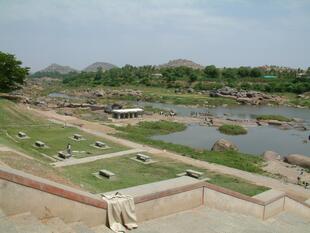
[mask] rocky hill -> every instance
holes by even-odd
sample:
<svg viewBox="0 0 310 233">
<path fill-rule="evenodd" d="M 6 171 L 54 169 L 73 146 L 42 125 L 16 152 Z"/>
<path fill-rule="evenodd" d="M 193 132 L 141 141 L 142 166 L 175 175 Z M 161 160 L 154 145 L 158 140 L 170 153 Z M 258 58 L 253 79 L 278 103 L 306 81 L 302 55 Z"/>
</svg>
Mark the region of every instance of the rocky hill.
<svg viewBox="0 0 310 233">
<path fill-rule="evenodd" d="M 67 74 L 71 72 L 76 72 L 78 71 L 68 66 L 64 66 L 57 64 L 54 63 L 50 65 L 44 69 L 41 70 L 36 73 L 52 73 Z"/>
<path fill-rule="evenodd" d="M 114 65 L 109 63 L 103 62 L 96 62 L 88 66 L 84 69 L 83 70 L 83 71 L 88 72 L 95 72 L 99 69 L 97 68 L 102 68 L 103 71 L 111 69 L 116 67 L 118 67 Z"/>
<path fill-rule="evenodd" d="M 178 67 L 182 66 L 189 67 L 195 69 L 201 69 L 205 68 L 201 65 L 194 62 L 190 60 L 182 59 L 178 59 L 174 60 L 170 60 L 169 62 L 158 66 L 159 68 L 168 67 Z"/>
</svg>

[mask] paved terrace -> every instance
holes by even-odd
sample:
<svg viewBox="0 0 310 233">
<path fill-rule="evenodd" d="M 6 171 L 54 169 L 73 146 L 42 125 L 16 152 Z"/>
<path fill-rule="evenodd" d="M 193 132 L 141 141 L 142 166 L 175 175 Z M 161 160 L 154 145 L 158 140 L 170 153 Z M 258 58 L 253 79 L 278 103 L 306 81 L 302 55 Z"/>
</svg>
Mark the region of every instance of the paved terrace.
<svg viewBox="0 0 310 233">
<path fill-rule="evenodd" d="M 246 180 L 258 185 L 264 186 L 285 192 L 303 201 L 304 201 L 310 198 L 310 189 L 307 190 L 300 186 L 288 183 L 283 183 L 282 181 L 268 177 L 232 168 L 221 165 L 209 163 L 209 162 L 197 160 L 174 153 L 144 145 L 127 140 L 115 137 L 107 134 L 113 132 L 112 128 L 98 123 L 90 122 L 76 118 L 77 117 L 59 115 L 54 111 L 44 111 L 33 109 L 32 110 L 41 115 L 47 118 L 70 124 L 75 126 L 86 132 L 102 137 L 119 144 L 129 147 L 143 150 L 156 155 L 164 157 L 173 159 L 190 165 L 224 174 L 235 176 Z"/>
<path fill-rule="evenodd" d="M 222 211 L 205 207 L 202 207 L 197 209 L 180 213 L 173 215 L 156 219 L 140 224 L 138 228 L 131 233 L 209 233 L 306 233 L 310 232 L 310 220 L 303 219 L 293 214 L 286 212 L 280 214 L 266 221 L 263 221 L 254 217 Z"/>
</svg>

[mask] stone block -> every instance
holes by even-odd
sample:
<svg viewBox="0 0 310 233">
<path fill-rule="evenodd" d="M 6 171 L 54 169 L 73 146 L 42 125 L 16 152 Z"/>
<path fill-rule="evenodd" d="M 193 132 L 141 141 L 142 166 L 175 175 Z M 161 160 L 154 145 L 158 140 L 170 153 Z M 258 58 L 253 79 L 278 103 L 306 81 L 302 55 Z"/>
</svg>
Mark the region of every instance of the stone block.
<svg viewBox="0 0 310 233">
<path fill-rule="evenodd" d="M 27 136 L 27 134 L 23 132 L 19 131 L 21 132 L 18 132 L 18 137 L 22 138 L 26 138 Z"/>
<path fill-rule="evenodd" d="M 136 157 L 137 159 L 144 162 L 149 162 L 151 160 L 150 156 L 139 153 L 136 155 Z"/>
<path fill-rule="evenodd" d="M 186 171 L 186 175 L 192 177 L 197 178 L 197 179 L 201 177 L 204 173 L 197 171 L 189 169 L 187 170 Z"/>
<path fill-rule="evenodd" d="M 59 157 L 65 159 L 67 159 L 71 157 L 71 155 L 65 152 L 61 151 L 59 151 L 58 154 Z"/>
<path fill-rule="evenodd" d="M 74 134 L 73 137 L 73 139 L 78 140 L 82 140 L 83 139 L 82 135 L 78 134 Z"/>
<path fill-rule="evenodd" d="M 100 141 L 96 141 L 95 144 L 96 148 L 97 147 L 103 148 L 101 147 L 106 147 L 106 144 L 105 143 Z"/>
<path fill-rule="evenodd" d="M 103 169 L 99 171 L 99 175 L 105 177 L 109 179 L 111 179 L 115 177 L 115 174 L 113 172 Z"/>
<path fill-rule="evenodd" d="M 44 148 L 46 146 L 44 142 L 40 141 L 36 141 L 35 144 L 35 146 L 42 148 Z"/>
</svg>

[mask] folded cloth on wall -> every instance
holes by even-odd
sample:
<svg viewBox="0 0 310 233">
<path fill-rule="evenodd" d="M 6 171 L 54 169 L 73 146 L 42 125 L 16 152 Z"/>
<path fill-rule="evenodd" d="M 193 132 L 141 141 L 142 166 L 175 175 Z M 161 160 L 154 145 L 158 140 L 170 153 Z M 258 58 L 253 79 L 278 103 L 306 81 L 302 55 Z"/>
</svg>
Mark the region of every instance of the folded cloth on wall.
<svg viewBox="0 0 310 233">
<path fill-rule="evenodd" d="M 135 210 L 134 200 L 133 197 L 125 195 L 122 194 L 117 192 L 117 193 L 110 195 L 102 194 L 103 199 L 108 203 L 107 214 L 109 227 L 115 232 L 126 232 L 126 228 L 131 230 L 138 227 L 137 222 Z"/>
</svg>

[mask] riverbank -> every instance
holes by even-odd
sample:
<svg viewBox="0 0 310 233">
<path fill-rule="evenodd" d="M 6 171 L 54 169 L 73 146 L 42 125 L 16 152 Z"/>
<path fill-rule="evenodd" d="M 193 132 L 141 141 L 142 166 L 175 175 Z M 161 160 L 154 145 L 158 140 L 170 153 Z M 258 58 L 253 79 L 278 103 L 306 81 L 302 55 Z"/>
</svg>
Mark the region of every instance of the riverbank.
<svg viewBox="0 0 310 233">
<path fill-rule="evenodd" d="M 263 161 L 261 157 L 249 155 L 233 151 L 221 152 L 217 152 L 206 150 L 201 150 L 178 144 L 170 143 L 165 141 L 152 139 L 151 137 L 160 134 L 162 135 L 174 132 L 179 132 L 184 130 L 185 128 L 178 123 L 175 123 L 163 121 L 157 122 L 144 122 L 134 126 L 116 127 L 116 129 L 121 132 L 114 135 L 126 139 L 145 144 L 162 149 L 173 151 L 192 158 L 210 162 L 219 164 L 235 168 L 246 171 L 258 173 L 262 173 L 261 165 Z"/>
</svg>

